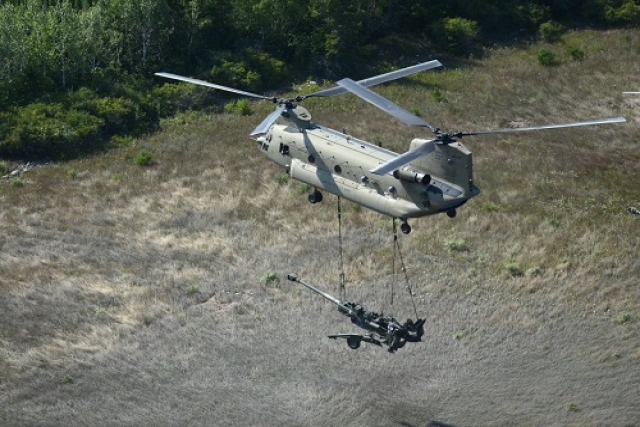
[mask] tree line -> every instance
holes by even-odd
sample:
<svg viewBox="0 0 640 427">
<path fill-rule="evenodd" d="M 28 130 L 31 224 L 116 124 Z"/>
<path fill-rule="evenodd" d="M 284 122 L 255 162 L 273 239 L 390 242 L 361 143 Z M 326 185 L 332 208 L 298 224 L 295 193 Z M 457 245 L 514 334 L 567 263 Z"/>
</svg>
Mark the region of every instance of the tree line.
<svg viewBox="0 0 640 427">
<path fill-rule="evenodd" d="M 61 152 L 69 156 L 97 148 L 86 141 L 107 141 L 116 133 L 134 134 L 149 130 L 161 115 L 171 113 L 183 98 L 169 89 L 158 96 L 164 109 L 147 97 L 154 90 L 152 72 L 164 70 L 190 75 L 253 91 L 272 89 L 309 76 L 320 78 L 358 77 L 370 71 L 371 65 L 397 59 L 404 51 L 414 53 L 417 48 L 460 56 L 475 54 L 482 45 L 532 39 L 544 24 L 555 28 L 640 26 L 640 2 L 635 0 L 477 0 L 472 2 L 459 0 L 57 0 L 13 0 L 0 3 L 0 156 L 38 156 Z"/>
</svg>

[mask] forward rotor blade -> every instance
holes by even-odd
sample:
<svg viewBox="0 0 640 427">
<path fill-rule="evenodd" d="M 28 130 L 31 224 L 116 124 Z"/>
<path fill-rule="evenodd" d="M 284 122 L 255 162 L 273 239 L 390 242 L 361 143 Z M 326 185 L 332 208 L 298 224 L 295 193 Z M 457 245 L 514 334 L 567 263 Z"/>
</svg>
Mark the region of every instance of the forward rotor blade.
<svg viewBox="0 0 640 427">
<path fill-rule="evenodd" d="M 391 101 L 364 87 L 352 80 L 347 78 L 336 82 L 342 87 L 389 114 L 406 124 L 412 126 L 427 127 L 433 131 L 436 129 L 430 124 L 418 117 L 405 110 Z"/>
<path fill-rule="evenodd" d="M 191 83 L 199 85 L 213 88 L 246 96 L 251 97 L 270 100 L 276 102 L 275 98 L 265 96 L 249 92 L 247 92 L 237 89 L 215 84 L 211 83 L 201 80 L 191 78 L 169 73 L 161 72 L 154 74 L 158 76 L 167 78 Z"/>
<path fill-rule="evenodd" d="M 358 84 L 366 87 L 383 83 L 407 76 L 419 72 L 442 66 L 442 65 L 438 60 L 433 60 L 383 74 L 358 81 Z M 338 86 L 332 88 L 321 90 L 308 95 L 305 95 L 304 98 L 313 97 L 325 97 L 338 95 L 347 92 L 343 87 Z"/>
<path fill-rule="evenodd" d="M 285 107 L 285 104 L 281 104 L 270 114 L 254 129 L 250 135 L 252 136 L 254 135 L 266 133 L 272 125 L 282 113 Z"/>
<path fill-rule="evenodd" d="M 418 158 L 428 154 L 435 150 L 435 140 L 431 140 L 413 150 L 411 150 L 371 170 L 371 172 L 377 175 L 384 175 L 394 171 Z"/>
<path fill-rule="evenodd" d="M 623 117 L 615 117 L 617 118 L 612 118 L 570 123 L 562 124 L 555 124 L 517 128 L 507 128 L 485 131 L 463 132 L 456 134 L 456 136 L 479 135 L 487 134 L 506 133 L 535 130 L 563 128 L 586 126 L 614 123 L 621 123 L 627 120 Z"/>
<path fill-rule="evenodd" d="M 628 92 L 623 92 L 623 94 L 640 94 L 640 92 L 626 91 Z"/>
</svg>

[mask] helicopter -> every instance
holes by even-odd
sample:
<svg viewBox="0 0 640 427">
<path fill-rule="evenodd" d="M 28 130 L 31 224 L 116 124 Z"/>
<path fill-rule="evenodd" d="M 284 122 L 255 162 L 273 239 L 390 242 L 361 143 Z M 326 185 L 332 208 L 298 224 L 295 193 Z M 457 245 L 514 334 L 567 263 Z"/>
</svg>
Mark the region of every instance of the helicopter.
<svg viewBox="0 0 640 427">
<path fill-rule="evenodd" d="M 269 100 L 278 106 L 250 134 L 263 154 L 287 171 L 290 177 L 311 186 L 307 201 L 315 205 L 323 200 L 322 190 L 392 218 L 401 220 L 401 231 L 408 235 L 412 229 L 407 219 L 444 213 L 451 218 L 456 217 L 457 209 L 481 192 L 473 181 L 472 153 L 457 139 L 466 136 L 616 123 L 627 121 L 621 117 L 570 123 L 469 132 L 448 133 L 434 126 L 367 88 L 413 74 L 442 66 L 437 59 L 357 81 L 345 78 L 337 82 L 337 86 L 290 98 L 270 97 L 179 75 L 164 72 L 154 73 L 158 76 L 204 86 L 254 98 Z M 408 125 L 426 128 L 435 136 L 412 139 L 409 151 L 399 154 L 342 132 L 312 122 L 310 112 L 298 104 L 308 98 L 334 96 L 348 92 L 352 93 Z"/>
<path fill-rule="evenodd" d="M 414 322 L 409 318 L 403 325 L 392 317 L 366 310 L 362 305 L 349 301 L 342 301 L 324 292 L 313 285 L 301 279 L 295 274 L 287 274 L 288 280 L 300 283 L 338 306 L 338 312 L 350 318 L 352 323 L 369 332 L 367 336 L 359 334 L 344 334 L 328 335 L 329 339 L 345 338 L 349 347 L 354 350 L 359 348 L 362 342 L 370 343 L 380 347 L 385 347 L 391 354 L 403 347 L 408 342 L 420 342 L 424 333 L 424 324 L 427 319 L 419 318 Z"/>
</svg>

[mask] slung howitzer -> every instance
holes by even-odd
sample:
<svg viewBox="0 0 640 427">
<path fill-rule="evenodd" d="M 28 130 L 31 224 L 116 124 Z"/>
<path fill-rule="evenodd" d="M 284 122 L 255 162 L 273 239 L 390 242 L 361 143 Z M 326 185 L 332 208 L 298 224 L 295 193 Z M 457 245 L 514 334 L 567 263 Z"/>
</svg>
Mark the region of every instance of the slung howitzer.
<svg viewBox="0 0 640 427">
<path fill-rule="evenodd" d="M 404 324 L 400 324 L 395 318 L 367 310 L 360 304 L 349 301 L 342 301 L 323 291 L 311 284 L 301 279 L 296 274 L 288 274 L 288 280 L 298 282 L 337 305 L 339 312 L 350 318 L 352 323 L 369 332 L 368 336 L 356 334 L 347 334 L 329 335 L 330 339 L 345 338 L 350 348 L 358 349 L 362 340 L 380 346 L 385 346 L 390 353 L 404 346 L 406 342 L 419 342 L 424 332 L 425 319 L 419 319 L 415 322 L 409 319 Z"/>
</svg>

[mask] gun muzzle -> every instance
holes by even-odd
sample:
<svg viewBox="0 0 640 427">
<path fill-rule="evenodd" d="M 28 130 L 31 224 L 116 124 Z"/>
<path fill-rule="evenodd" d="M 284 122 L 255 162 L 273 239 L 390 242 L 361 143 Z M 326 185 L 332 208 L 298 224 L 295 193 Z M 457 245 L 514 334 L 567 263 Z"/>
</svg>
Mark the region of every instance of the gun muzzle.
<svg viewBox="0 0 640 427">
<path fill-rule="evenodd" d="M 338 299 L 317 288 L 311 284 L 306 282 L 298 277 L 297 275 L 293 274 L 288 274 L 287 276 L 288 280 L 297 282 L 303 285 L 339 306 L 343 306 L 343 303 Z"/>
</svg>

